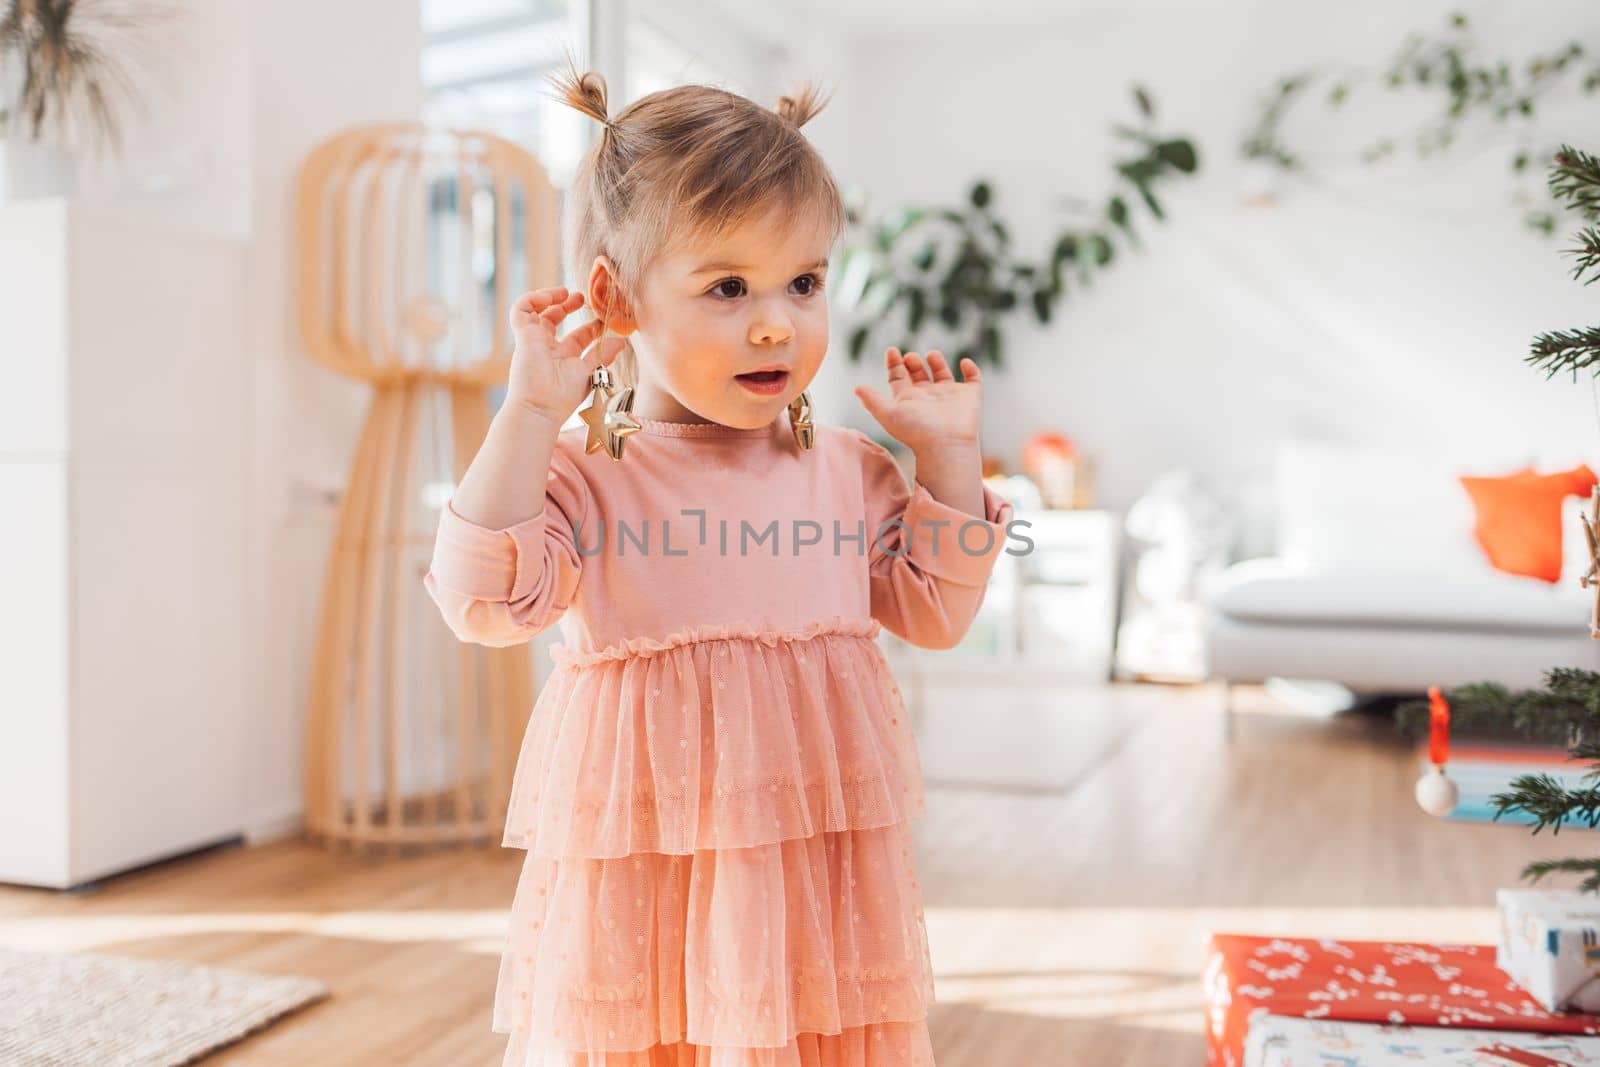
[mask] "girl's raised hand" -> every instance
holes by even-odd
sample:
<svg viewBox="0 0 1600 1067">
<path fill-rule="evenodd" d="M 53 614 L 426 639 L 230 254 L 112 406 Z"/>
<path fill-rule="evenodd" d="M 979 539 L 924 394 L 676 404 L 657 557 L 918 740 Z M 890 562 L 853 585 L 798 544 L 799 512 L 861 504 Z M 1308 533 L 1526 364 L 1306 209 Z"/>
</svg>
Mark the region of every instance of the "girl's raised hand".
<svg viewBox="0 0 1600 1067">
<path fill-rule="evenodd" d="M 981 416 L 981 374 L 975 361 L 967 357 L 961 364 L 965 380 L 958 383 L 940 351 L 929 351 L 925 362 L 916 352 L 903 355 L 893 346 L 885 352 L 885 365 L 890 394 L 887 398 L 869 386 L 857 386 L 854 393 L 886 432 L 913 451 L 961 444 L 977 445 Z"/>
<path fill-rule="evenodd" d="M 508 379 L 507 404 L 516 403 L 554 421 L 557 426 L 565 423 L 589 390 L 594 366 L 611 363 L 627 343 L 623 337 L 602 338 L 604 322 L 596 318 L 571 330 L 565 337 L 558 337 L 557 328 L 570 315 L 583 306 L 585 300 L 583 292 L 570 292 L 563 286 L 525 292 L 512 306 L 508 316 L 515 343 Z"/>
</svg>

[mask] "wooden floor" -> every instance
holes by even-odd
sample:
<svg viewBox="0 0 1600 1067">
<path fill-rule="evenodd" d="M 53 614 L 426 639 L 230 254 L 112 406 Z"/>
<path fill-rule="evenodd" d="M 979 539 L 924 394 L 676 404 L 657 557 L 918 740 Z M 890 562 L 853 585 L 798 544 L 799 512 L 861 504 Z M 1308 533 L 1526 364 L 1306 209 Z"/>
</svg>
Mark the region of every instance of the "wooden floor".
<svg viewBox="0 0 1600 1067">
<path fill-rule="evenodd" d="M 1044 693 L 944 692 L 917 720 L 930 796 L 928 817 L 914 823 L 937 985 L 930 1021 L 940 1067 L 1202 1063 L 1200 976 L 1204 939 L 1211 930 L 1329 936 L 1493 941 L 1493 889 L 1513 884 L 1527 859 L 1600 849 L 1600 836 L 1584 830 L 1534 838 L 1523 828 L 1432 821 L 1410 800 L 1417 769 L 1388 723 L 1359 714 L 1322 719 L 1286 713 L 1259 690 L 1243 690 L 1231 742 L 1225 731 L 1218 688 L 1121 685 Z M 394 859 L 352 859 L 285 842 L 209 853 L 129 874 L 82 895 L 0 888 L 0 944 L 99 951 L 317 976 L 331 985 L 333 997 L 208 1059 L 207 1065 L 498 1065 L 503 1039 L 488 1029 L 501 932 L 522 853 L 508 850 Z"/>
</svg>

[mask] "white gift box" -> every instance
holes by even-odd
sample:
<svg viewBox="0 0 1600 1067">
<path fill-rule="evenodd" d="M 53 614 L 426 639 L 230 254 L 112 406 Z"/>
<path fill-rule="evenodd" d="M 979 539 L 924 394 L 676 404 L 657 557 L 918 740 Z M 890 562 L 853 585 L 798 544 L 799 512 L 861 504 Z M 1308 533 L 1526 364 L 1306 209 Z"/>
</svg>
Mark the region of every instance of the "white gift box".
<svg viewBox="0 0 1600 1067">
<path fill-rule="evenodd" d="M 1495 964 L 1550 1011 L 1600 1012 L 1600 896 L 1569 890 L 1501 889 L 1496 894 L 1501 927 Z"/>
<path fill-rule="evenodd" d="M 1264 1014 L 1252 1020 L 1246 1039 L 1243 1067 L 1301 1067 L 1331 1065 L 1342 1067 L 1382 1067 L 1388 1065 L 1425 1063 L 1431 1067 L 1510 1067 L 1515 1064 L 1539 1064 L 1545 1067 L 1576 1067 L 1600 1064 L 1600 1037 L 1532 1034 L 1518 1031 L 1431 1027 L 1320 1020 Z"/>
</svg>

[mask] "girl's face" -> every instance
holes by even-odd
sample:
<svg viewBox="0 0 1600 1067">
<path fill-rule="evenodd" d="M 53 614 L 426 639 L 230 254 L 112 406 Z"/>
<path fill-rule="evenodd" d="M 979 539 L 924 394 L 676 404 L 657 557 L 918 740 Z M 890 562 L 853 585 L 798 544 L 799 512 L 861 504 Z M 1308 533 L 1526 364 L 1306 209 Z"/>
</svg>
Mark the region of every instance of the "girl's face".
<svg viewBox="0 0 1600 1067">
<path fill-rule="evenodd" d="M 813 381 L 827 349 L 829 322 L 823 284 L 831 242 L 825 232 L 806 219 L 775 210 L 758 221 L 747 222 L 719 239 L 670 250 L 650 264 L 640 279 L 632 323 L 638 375 L 633 411 L 641 417 L 684 422 L 715 422 L 732 427 L 755 428 L 770 424 Z"/>
</svg>

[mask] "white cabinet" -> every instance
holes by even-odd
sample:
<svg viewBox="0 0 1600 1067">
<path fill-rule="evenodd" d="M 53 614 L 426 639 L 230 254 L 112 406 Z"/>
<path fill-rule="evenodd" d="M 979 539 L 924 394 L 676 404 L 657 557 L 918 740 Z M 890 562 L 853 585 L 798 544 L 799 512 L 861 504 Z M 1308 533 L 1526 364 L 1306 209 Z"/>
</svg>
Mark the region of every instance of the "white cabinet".
<svg viewBox="0 0 1600 1067">
<path fill-rule="evenodd" d="M 1009 549 L 998 558 L 978 616 L 959 645 L 949 650 L 917 649 L 885 631 L 886 650 L 927 682 L 943 678 L 969 678 L 987 673 L 1061 681 L 1106 681 L 1111 675 L 1117 604 L 1120 549 L 1119 516 L 1110 510 L 1018 510 L 1013 517 L 1030 525 L 1015 527 Z"/>
<path fill-rule="evenodd" d="M 1017 656 L 1027 664 L 1050 665 L 1088 680 L 1106 680 L 1111 673 L 1120 553 L 1119 526 L 1115 513 L 1103 510 L 1038 511 L 1021 516 L 1035 523 L 1029 533 L 1036 545 L 1030 554 L 1017 557 L 1014 575 L 1017 600 L 1018 632 Z"/>
<path fill-rule="evenodd" d="M 5 520 L 0 530 L 0 814 L 0 881 L 64 888 L 232 837 L 243 825 L 245 661 L 249 412 L 247 347 L 241 343 L 246 262 L 242 244 L 161 223 L 104 214 L 59 198 L 0 205 L 0 495 Z"/>
</svg>

